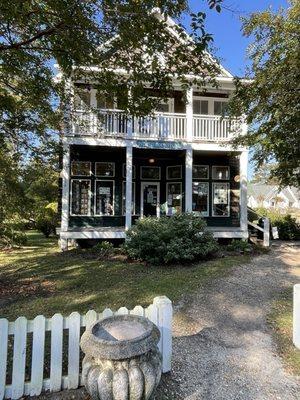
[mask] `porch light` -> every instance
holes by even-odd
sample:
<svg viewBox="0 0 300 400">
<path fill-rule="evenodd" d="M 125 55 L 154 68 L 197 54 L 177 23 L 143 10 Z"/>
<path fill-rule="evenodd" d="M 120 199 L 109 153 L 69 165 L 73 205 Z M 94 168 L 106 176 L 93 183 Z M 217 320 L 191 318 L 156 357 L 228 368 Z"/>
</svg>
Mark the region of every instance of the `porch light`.
<svg viewBox="0 0 300 400">
<path fill-rule="evenodd" d="M 152 164 L 156 161 L 155 160 L 154 158 L 150 158 L 149 161 L 150 164 Z"/>
</svg>

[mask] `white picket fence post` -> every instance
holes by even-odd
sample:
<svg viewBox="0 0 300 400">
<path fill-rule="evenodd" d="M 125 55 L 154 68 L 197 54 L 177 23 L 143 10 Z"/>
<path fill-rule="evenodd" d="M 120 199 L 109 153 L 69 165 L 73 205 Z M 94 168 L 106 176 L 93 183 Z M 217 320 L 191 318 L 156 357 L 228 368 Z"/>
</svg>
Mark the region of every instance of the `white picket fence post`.
<svg viewBox="0 0 300 400">
<path fill-rule="evenodd" d="M 20 317 L 14 322 L 10 322 L 6 319 L 0 319 L 0 400 L 4 398 L 18 399 L 24 396 L 30 396 L 39 395 L 46 390 L 54 392 L 64 389 L 75 389 L 82 385 L 80 370 L 80 328 L 88 326 L 97 320 L 106 318 L 113 315 L 124 315 L 128 314 L 144 316 L 157 325 L 161 333 L 159 345 L 163 360 L 162 367 L 162 372 L 167 372 L 171 370 L 172 341 L 172 303 L 166 296 L 155 297 L 152 304 L 145 308 L 137 306 L 130 310 L 125 307 L 120 308 L 115 312 L 107 308 L 101 313 L 91 310 L 84 315 L 74 312 L 67 317 L 57 314 L 48 319 L 41 315 L 37 316 L 34 320 L 29 321 L 24 317 Z M 50 356 L 50 377 L 45 379 L 44 374 L 45 336 L 48 331 L 51 331 Z M 25 373 L 26 357 L 28 357 L 28 334 L 33 334 L 31 364 L 30 381 L 25 381 Z M 8 344 L 11 336 L 13 337 L 12 372 L 11 384 L 6 384 L 8 353 Z M 68 374 L 63 377 L 62 360 L 67 357 L 68 361 Z M 68 331 L 68 348 L 64 355 L 63 336 L 64 331 Z"/>
<path fill-rule="evenodd" d="M 270 245 L 270 222 L 269 218 L 265 217 L 264 219 L 263 226 L 263 246 L 265 247 L 269 247 Z"/>
<path fill-rule="evenodd" d="M 293 297 L 293 342 L 295 346 L 299 349 L 300 349 L 300 284 L 296 284 L 295 286 L 294 284 Z"/>
</svg>

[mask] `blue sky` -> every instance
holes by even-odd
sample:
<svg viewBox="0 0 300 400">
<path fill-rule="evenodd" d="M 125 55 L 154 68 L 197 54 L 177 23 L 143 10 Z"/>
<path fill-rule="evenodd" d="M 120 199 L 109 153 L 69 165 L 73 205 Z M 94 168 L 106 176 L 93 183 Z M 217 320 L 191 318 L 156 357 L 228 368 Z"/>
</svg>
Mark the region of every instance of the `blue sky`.
<svg viewBox="0 0 300 400">
<path fill-rule="evenodd" d="M 216 54 L 221 60 L 222 65 L 234 75 L 243 76 L 247 65 L 246 50 L 251 41 L 243 36 L 241 30 L 241 17 L 246 17 L 254 12 L 262 11 L 271 7 L 274 11 L 282 7 L 286 8 L 288 5 L 288 0 L 225 0 L 221 13 L 218 13 L 214 10 L 209 10 L 206 0 L 190 0 L 190 7 L 193 12 L 203 11 L 206 12 L 206 30 L 214 36 L 214 46 L 216 49 Z M 253 166 L 250 160 L 249 169 L 250 180 L 253 173 Z"/>
<path fill-rule="evenodd" d="M 246 59 L 246 50 L 249 40 L 242 36 L 240 18 L 249 15 L 253 12 L 262 11 L 270 7 L 274 10 L 278 10 L 281 6 L 286 8 L 288 4 L 287 0 L 224 0 L 224 7 L 220 14 L 213 10 L 209 10 L 206 0 L 190 0 L 190 6 L 193 11 L 205 11 L 207 16 L 206 20 L 207 32 L 213 34 L 217 56 L 221 59 L 222 65 L 235 75 L 241 76 L 245 73 Z M 228 8 L 233 11 L 226 10 Z"/>
</svg>

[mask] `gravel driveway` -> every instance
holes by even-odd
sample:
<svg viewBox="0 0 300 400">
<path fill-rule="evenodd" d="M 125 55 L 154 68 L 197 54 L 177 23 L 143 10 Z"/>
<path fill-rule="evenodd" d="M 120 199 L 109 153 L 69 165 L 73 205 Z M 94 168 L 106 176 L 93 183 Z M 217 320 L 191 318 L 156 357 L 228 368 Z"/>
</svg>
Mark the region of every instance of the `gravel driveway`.
<svg viewBox="0 0 300 400">
<path fill-rule="evenodd" d="M 280 357 L 278 356 L 266 322 L 266 316 L 269 311 L 272 300 L 280 291 L 300 281 L 299 271 L 295 267 L 300 267 L 300 247 L 281 243 L 268 254 L 254 258 L 252 262 L 246 265 L 237 266 L 230 275 L 217 280 L 210 286 L 200 290 L 192 296 L 188 296 L 175 308 L 173 354 L 172 372 L 164 377 L 156 399 L 185 400 L 267 400 L 280 399 L 285 400 L 300 399 L 300 378 L 289 375 L 284 369 Z"/>
</svg>

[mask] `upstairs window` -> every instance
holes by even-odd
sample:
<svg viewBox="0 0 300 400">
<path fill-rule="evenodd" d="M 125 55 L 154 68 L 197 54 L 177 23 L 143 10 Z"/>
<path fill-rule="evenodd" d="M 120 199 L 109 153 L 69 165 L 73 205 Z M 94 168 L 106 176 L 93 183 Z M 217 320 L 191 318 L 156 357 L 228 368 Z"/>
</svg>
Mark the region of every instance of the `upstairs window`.
<svg viewBox="0 0 300 400">
<path fill-rule="evenodd" d="M 218 115 L 223 116 L 221 115 L 226 115 L 227 107 L 227 102 L 225 101 L 214 101 L 214 115 Z"/>
<path fill-rule="evenodd" d="M 193 113 L 197 115 L 208 115 L 208 100 L 193 99 Z"/>
<path fill-rule="evenodd" d="M 79 88 L 75 88 L 74 102 L 74 106 L 76 111 L 86 111 L 90 108 L 91 100 L 91 95 L 89 90 L 87 89 Z"/>
<path fill-rule="evenodd" d="M 97 108 L 100 109 L 113 109 L 115 108 L 114 104 L 114 100 L 113 96 L 111 96 L 105 95 L 105 94 L 98 91 L 97 92 L 96 96 L 97 102 Z"/>
</svg>

